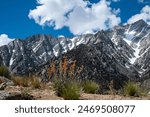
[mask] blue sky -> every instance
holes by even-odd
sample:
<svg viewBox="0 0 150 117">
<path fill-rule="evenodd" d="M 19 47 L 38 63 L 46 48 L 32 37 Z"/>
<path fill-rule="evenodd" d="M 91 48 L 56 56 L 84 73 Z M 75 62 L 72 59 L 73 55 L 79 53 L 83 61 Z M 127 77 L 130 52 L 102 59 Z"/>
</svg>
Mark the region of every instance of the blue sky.
<svg viewBox="0 0 150 117">
<path fill-rule="evenodd" d="M 48 18 L 50 14 L 50 18 L 52 16 L 48 10 L 44 17 L 42 13 L 41 11 L 39 14 L 39 9 L 36 8 L 36 6 L 41 6 L 43 5 L 37 4 L 37 0 L 1 0 L 0 7 L 0 16 L 1 14 L 0 21 L 0 36 L 1 34 L 5 34 L 7 35 L 11 38 L 21 38 L 23 39 L 34 34 L 50 34 L 56 37 L 60 35 L 71 36 L 82 33 L 94 31 L 92 30 L 99 30 L 99 28 L 92 25 L 98 24 L 98 18 L 93 19 L 89 18 L 90 21 L 95 23 L 88 25 L 93 29 L 87 30 L 88 28 L 83 23 L 83 27 L 84 28 L 77 31 L 74 29 L 80 27 L 75 25 L 78 25 L 83 22 L 78 21 L 78 18 L 83 21 L 88 23 L 87 18 L 87 20 L 83 19 L 84 16 L 80 18 L 81 17 L 77 17 L 75 20 L 75 16 L 79 16 L 76 14 L 72 15 L 69 20 L 64 19 L 64 23 L 59 21 L 63 19 L 64 18 L 53 16 L 55 21 L 51 21 L 50 22 Z M 147 6 L 147 10 L 149 10 L 150 2 L 143 1 L 139 2 L 138 0 L 121 0 L 117 2 L 111 2 L 107 4 L 110 9 L 111 7 L 112 12 L 114 8 L 115 9 L 116 15 L 115 19 L 113 12 L 111 15 L 107 12 L 110 16 L 112 18 L 107 18 L 112 20 L 114 19 L 118 20 L 118 22 L 114 22 L 114 24 L 110 24 L 110 28 L 114 26 L 116 24 L 123 24 L 127 22 L 131 17 L 141 13 L 141 10 L 146 6 Z M 49 6 L 45 4 L 49 4 L 51 3 L 45 2 L 43 1 L 45 0 L 41 0 L 44 4 L 41 8 L 45 8 Z M 101 0 L 91 0 L 91 5 L 96 4 Z M 83 6 L 81 4 L 81 10 L 75 9 L 78 13 L 79 12 L 83 11 L 82 7 L 84 6 L 84 3 Z M 47 20 L 43 19 L 43 23 L 41 20 L 35 19 L 40 17 L 43 17 Z M 99 25 L 97 25 L 101 27 L 101 26 L 105 29 L 107 29 L 107 27 L 103 25 L 101 21 L 101 25 Z M 71 6 L 71 3 L 69 8 L 73 8 L 75 6 Z M 94 15 L 90 13 L 92 12 L 87 12 L 92 16 Z M 31 12 L 30 10 L 35 10 L 35 12 Z M 72 23 L 76 23 L 73 26 Z M 148 21 L 149 16 L 146 20 Z M 131 23 L 133 19 L 132 17 L 131 21 Z M 52 1 L 54 0 L 50 0 L 48 1 Z M 66 0 L 62 0 L 60 1 L 64 1 Z M 88 17 L 87 13 L 86 16 Z M 77 20 L 78 22 L 74 21 Z M 80 1 L 82 0 L 77 0 Z M 102 7 L 102 2 L 101 5 Z M 59 18 L 61 19 L 56 19 Z"/>
</svg>

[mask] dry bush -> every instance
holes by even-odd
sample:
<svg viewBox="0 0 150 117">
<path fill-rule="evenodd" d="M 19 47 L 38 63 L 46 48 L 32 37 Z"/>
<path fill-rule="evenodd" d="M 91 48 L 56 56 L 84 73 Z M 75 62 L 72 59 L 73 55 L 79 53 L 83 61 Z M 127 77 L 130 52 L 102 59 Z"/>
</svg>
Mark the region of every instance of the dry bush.
<svg viewBox="0 0 150 117">
<path fill-rule="evenodd" d="M 114 81 L 112 79 L 108 85 L 108 89 L 109 87 L 110 93 L 111 95 L 115 95 L 116 94 L 116 90 L 114 88 Z"/>
<path fill-rule="evenodd" d="M 59 63 L 57 63 L 54 61 L 52 61 L 50 67 L 48 69 L 48 74 L 50 79 L 52 80 L 59 79 L 64 81 L 68 80 L 72 80 L 77 79 L 75 80 L 79 79 L 80 76 L 82 71 L 83 71 L 83 66 L 79 67 L 76 66 L 76 60 L 75 60 L 71 62 L 68 62 L 70 61 L 66 58 L 68 57 L 64 57 Z"/>
<path fill-rule="evenodd" d="M 26 77 L 23 77 L 17 76 L 13 78 L 12 77 L 12 81 L 16 84 L 15 85 L 26 87 L 28 87 L 29 81 L 30 80 Z"/>
<path fill-rule="evenodd" d="M 29 79 L 31 79 L 30 83 L 31 85 L 30 86 L 35 89 L 37 89 L 41 88 L 41 82 L 39 78 L 34 76 Z"/>
<path fill-rule="evenodd" d="M 79 99 L 81 90 L 82 88 L 81 89 L 81 84 L 79 82 L 79 78 L 81 74 L 81 73 L 83 70 L 83 66 L 81 67 L 77 67 L 76 64 L 76 60 L 72 61 L 68 60 L 67 57 L 65 57 L 58 63 L 57 63 L 54 61 L 52 61 L 50 66 L 48 70 L 48 74 L 50 78 L 50 79 L 53 83 L 53 87 L 57 95 L 63 97 L 65 99 Z"/>
<path fill-rule="evenodd" d="M 12 78 L 12 80 L 15 84 L 16 85 L 22 86 L 25 87 L 31 87 L 37 89 L 35 88 L 40 88 L 41 86 L 41 82 L 39 78 L 34 76 L 29 77 L 25 77 L 15 76 L 16 77 Z"/>
<path fill-rule="evenodd" d="M 40 89 L 44 90 L 46 89 L 50 90 L 48 89 L 53 89 L 52 85 L 51 85 L 48 83 L 41 83 L 40 85 Z"/>
</svg>

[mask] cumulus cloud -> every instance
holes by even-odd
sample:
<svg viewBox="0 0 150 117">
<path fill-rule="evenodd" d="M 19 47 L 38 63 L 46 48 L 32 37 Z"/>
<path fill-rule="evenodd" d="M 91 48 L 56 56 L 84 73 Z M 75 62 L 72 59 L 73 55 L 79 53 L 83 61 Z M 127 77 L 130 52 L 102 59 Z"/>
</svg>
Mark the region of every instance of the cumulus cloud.
<svg viewBox="0 0 150 117">
<path fill-rule="evenodd" d="M 28 15 L 30 19 L 34 19 L 36 23 L 42 26 L 45 26 L 54 27 L 55 30 L 60 29 L 64 27 L 68 27 L 70 31 L 71 32 L 75 35 L 89 33 L 93 33 L 93 32 L 98 30 L 111 28 L 120 23 L 121 21 L 120 17 L 118 17 L 119 9 L 112 9 L 110 6 L 110 2 L 106 1 L 107 0 L 102 0 L 97 3 L 93 3 L 93 4 L 88 1 L 78 0 L 37 0 L 38 7 L 37 5 L 36 9 L 30 10 L 29 15 Z"/>
<path fill-rule="evenodd" d="M 147 5 L 144 7 L 143 8 L 140 12 L 140 13 L 135 15 L 130 18 L 127 22 L 130 24 L 141 19 L 142 19 L 150 25 L 150 6 Z"/>
<path fill-rule="evenodd" d="M 12 41 L 15 39 L 11 39 L 8 37 L 9 36 L 5 34 L 1 34 L 0 37 L 0 46 L 6 45 Z"/>
</svg>

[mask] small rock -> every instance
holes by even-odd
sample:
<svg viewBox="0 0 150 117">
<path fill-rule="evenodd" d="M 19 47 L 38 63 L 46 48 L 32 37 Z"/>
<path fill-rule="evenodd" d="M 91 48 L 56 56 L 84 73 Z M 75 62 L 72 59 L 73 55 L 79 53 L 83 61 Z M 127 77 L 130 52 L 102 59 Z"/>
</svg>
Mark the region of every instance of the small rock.
<svg viewBox="0 0 150 117">
<path fill-rule="evenodd" d="M 0 91 L 0 100 L 5 100 L 8 96 L 9 98 L 11 94 L 7 92 L 3 91 Z"/>
<path fill-rule="evenodd" d="M 14 82 L 10 81 L 5 84 L 8 86 L 14 86 L 15 85 Z"/>
<path fill-rule="evenodd" d="M 6 87 L 7 86 L 5 82 L 4 82 L 0 84 L 0 90 L 4 90 Z"/>
<path fill-rule="evenodd" d="M 16 84 L 12 83 L 14 82 L 4 77 L 0 77 L 0 82 L 1 80 L 0 85 L 0 90 L 4 90 L 7 86 L 14 86 Z"/>
<path fill-rule="evenodd" d="M 149 91 L 150 91 L 150 79 L 148 79 L 144 81 L 141 85 L 143 88 Z M 150 92 L 149 93 L 150 95 Z"/>
<path fill-rule="evenodd" d="M 3 82 L 6 82 L 11 81 L 7 78 L 3 77 L 0 76 L 0 80 Z"/>
</svg>

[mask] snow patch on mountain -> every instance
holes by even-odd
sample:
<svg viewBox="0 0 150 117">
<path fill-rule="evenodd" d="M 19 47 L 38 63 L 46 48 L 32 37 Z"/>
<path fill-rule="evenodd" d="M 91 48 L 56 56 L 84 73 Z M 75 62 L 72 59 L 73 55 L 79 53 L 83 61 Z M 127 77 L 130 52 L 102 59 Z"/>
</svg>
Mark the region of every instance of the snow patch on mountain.
<svg viewBox="0 0 150 117">
<path fill-rule="evenodd" d="M 128 38 L 123 38 L 123 39 L 129 46 L 132 42 L 133 41 L 126 39 Z"/>
<path fill-rule="evenodd" d="M 116 32 L 115 32 L 112 37 L 111 39 L 114 44 L 117 45 L 118 43 L 117 35 Z"/>
<path fill-rule="evenodd" d="M 75 48 L 76 44 L 77 37 L 75 37 L 69 40 L 72 42 L 68 44 L 69 50 L 73 50 L 71 49 Z"/>
<path fill-rule="evenodd" d="M 9 66 L 10 65 L 11 66 L 12 65 L 14 61 L 12 57 L 10 60 Z"/>
<path fill-rule="evenodd" d="M 139 42 L 133 46 L 136 46 L 132 48 L 134 49 L 134 57 L 130 59 L 130 63 L 133 64 L 135 63 L 133 62 L 137 61 L 135 60 L 141 56 L 139 56 L 140 48 L 140 42 Z"/>
<path fill-rule="evenodd" d="M 134 30 L 129 32 L 127 32 L 129 31 L 125 32 L 125 36 L 127 40 L 132 40 L 134 37 L 136 32 Z"/>
<path fill-rule="evenodd" d="M 129 46 L 131 43 L 133 38 L 135 37 L 136 31 L 132 30 L 133 31 L 130 31 L 131 25 L 130 25 L 127 31 L 123 34 L 125 34 L 124 42 L 125 40 L 128 44 Z"/>
<path fill-rule="evenodd" d="M 56 57 L 58 57 L 60 52 L 60 48 L 59 44 L 55 45 L 53 48 L 53 52 Z"/>
</svg>

